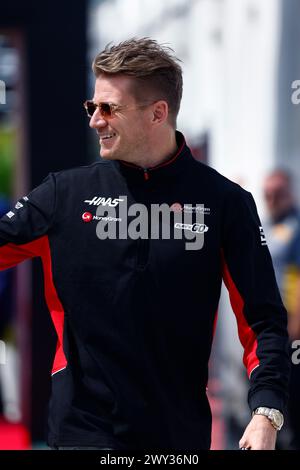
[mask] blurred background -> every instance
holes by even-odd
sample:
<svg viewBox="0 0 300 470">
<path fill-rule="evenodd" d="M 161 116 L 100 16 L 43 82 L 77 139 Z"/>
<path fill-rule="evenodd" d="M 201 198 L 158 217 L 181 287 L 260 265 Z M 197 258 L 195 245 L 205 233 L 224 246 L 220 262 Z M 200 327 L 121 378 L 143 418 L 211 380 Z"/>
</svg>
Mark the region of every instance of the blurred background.
<svg viewBox="0 0 300 470">
<path fill-rule="evenodd" d="M 98 158 L 97 142 L 89 128 L 82 102 L 93 95 L 94 79 L 91 70 L 92 59 L 109 42 L 118 42 L 131 37 L 149 36 L 171 46 L 182 61 L 184 84 L 183 99 L 177 128 L 183 132 L 196 158 L 217 169 L 220 173 L 237 182 L 254 195 L 262 221 L 281 268 L 293 267 L 293 279 L 288 287 L 297 289 L 300 269 L 300 247 L 298 205 L 300 198 L 300 106 L 295 98 L 295 80 L 300 80 L 300 4 L 299 0 L 122 0 L 57 1 L 12 0 L 2 2 L 0 9 L 0 215 L 6 213 L 16 200 L 41 182 L 48 172 L 93 162 Z M 56 340 L 44 300 L 42 270 L 38 260 L 21 264 L 15 270 L 0 273 L 0 340 L 6 344 L 6 360 L 0 367 L 0 449 L 46 448 L 45 439 L 51 368 Z M 219 319 L 210 366 L 209 396 L 213 412 L 213 449 L 235 449 L 250 416 L 247 401 L 248 380 L 242 363 L 243 352 L 239 342 L 235 319 L 228 301 L 227 292 L 223 290 L 220 303 Z M 292 422 L 281 435 L 280 448 L 290 448 L 294 431 Z M 269 174 L 276 168 L 284 169 L 284 175 L 274 182 Z M 288 314 L 300 315 L 300 308 L 296 304 Z M 290 204 L 281 205 L 288 192 Z M 288 247 L 290 256 L 282 257 Z"/>
</svg>

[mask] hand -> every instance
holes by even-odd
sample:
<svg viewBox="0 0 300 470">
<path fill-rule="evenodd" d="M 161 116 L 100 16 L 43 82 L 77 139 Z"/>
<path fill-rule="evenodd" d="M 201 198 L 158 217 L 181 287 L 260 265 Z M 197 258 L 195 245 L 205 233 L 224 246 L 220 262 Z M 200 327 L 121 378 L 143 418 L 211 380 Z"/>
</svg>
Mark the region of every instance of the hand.
<svg viewBox="0 0 300 470">
<path fill-rule="evenodd" d="M 239 447 L 254 450 L 274 450 L 276 442 L 277 432 L 267 417 L 262 415 L 254 415 L 252 418 L 239 442 Z"/>
</svg>

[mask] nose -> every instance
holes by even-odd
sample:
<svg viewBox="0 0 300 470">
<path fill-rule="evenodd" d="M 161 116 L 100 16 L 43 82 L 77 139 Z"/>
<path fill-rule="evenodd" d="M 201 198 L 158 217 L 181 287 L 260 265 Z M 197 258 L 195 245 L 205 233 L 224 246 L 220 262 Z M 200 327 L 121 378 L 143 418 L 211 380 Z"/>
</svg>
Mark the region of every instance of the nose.
<svg viewBox="0 0 300 470">
<path fill-rule="evenodd" d="M 107 122 L 101 115 L 98 108 L 97 108 L 94 113 L 90 119 L 89 126 L 94 129 L 100 128 L 104 128 L 107 124 Z"/>
</svg>

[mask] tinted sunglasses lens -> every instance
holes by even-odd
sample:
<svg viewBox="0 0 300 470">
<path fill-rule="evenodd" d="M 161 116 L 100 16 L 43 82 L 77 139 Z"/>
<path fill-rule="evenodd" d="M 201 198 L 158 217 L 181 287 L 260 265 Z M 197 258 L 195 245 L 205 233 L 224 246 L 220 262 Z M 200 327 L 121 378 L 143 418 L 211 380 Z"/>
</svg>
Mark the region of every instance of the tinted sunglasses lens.
<svg viewBox="0 0 300 470">
<path fill-rule="evenodd" d="M 86 107 L 87 113 L 89 117 L 93 117 L 92 116 L 94 113 L 96 109 L 96 105 L 92 102 L 86 102 Z"/>
<path fill-rule="evenodd" d="M 97 105 L 91 101 L 87 101 L 85 102 L 85 106 L 88 116 L 91 117 L 92 117 L 98 106 L 101 116 L 107 118 L 108 118 L 112 116 L 112 108 L 110 104 L 108 103 L 99 103 L 99 105 Z"/>
<path fill-rule="evenodd" d="M 110 104 L 106 103 L 100 103 L 99 106 L 100 112 L 103 117 L 111 117 L 112 115 L 112 110 Z"/>
</svg>

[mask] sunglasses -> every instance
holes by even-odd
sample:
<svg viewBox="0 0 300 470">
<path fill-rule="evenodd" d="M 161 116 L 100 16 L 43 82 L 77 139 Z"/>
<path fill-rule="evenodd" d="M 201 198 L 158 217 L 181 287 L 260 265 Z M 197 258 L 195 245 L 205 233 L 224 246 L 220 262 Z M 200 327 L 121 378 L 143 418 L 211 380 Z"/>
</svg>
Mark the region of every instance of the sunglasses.
<svg viewBox="0 0 300 470">
<path fill-rule="evenodd" d="M 112 118 L 115 113 L 121 110 L 127 108 L 127 109 L 131 108 L 127 105 L 118 105 L 113 103 L 101 102 L 97 104 L 90 100 L 86 100 L 83 105 L 86 110 L 87 114 L 88 117 L 91 118 L 95 112 L 98 107 L 99 111 L 99 112 L 102 118 L 107 119 Z M 152 102 L 133 106 L 132 109 L 144 107 L 154 103 L 156 101 L 152 101 Z"/>
</svg>

